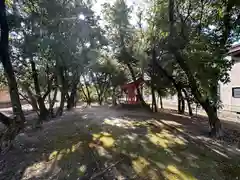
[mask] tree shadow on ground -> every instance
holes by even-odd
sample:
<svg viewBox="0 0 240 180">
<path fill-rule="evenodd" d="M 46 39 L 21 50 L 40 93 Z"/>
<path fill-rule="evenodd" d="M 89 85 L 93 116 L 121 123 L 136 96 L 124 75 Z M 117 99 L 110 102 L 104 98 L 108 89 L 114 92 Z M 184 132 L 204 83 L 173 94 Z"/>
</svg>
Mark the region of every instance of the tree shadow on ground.
<svg viewBox="0 0 240 180">
<path fill-rule="evenodd" d="M 73 117 L 84 123 L 80 123 L 78 127 L 69 134 L 65 134 L 64 131 L 71 127 L 76 127 L 69 121 L 70 126 L 56 127 L 57 131 L 63 133 L 53 134 L 56 139 L 47 140 L 38 147 L 37 151 L 24 153 L 14 162 L 17 163 L 22 163 L 21 166 L 9 166 L 8 171 L 0 175 L 0 177 L 5 177 L 4 179 L 32 179 L 82 179 L 130 179 L 170 179 L 188 180 L 193 179 L 234 179 L 239 176 L 235 162 L 212 151 L 208 148 L 198 142 L 186 137 L 183 132 L 182 126 L 178 126 L 178 130 L 172 128 L 152 118 L 141 116 L 127 115 L 123 113 L 115 116 L 111 115 L 104 117 L 99 116 L 99 122 L 94 124 L 91 120 L 92 116 L 86 116 L 90 113 L 82 113 Z"/>
<path fill-rule="evenodd" d="M 198 139 L 200 140 L 210 148 L 214 149 L 222 154 L 222 155 L 227 154 L 231 156 L 233 155 L 237 156 L 240 155 L 240 146 L 239 142 L 240 134 L 240 129 L 233 128 L 231 123 L 230 125 L 228 121 L 222 121 L 222 122 L 224 129 L 224 137 L 220 140 L 212 138 L 209 137 L 208 132 L 209 127 L 208 126 L 208 121 L 207 117 L 203 116 L 198 116 L 190 117 L 186 115 L 180 115 L 175 111 L 171 111 L 171 113 L 163 112 L 157 113 L 157 114 L 153 116 L 157 119 L 162 121 L 162 122 L 177 128 L 180 127 L 185 132 L 193 139 Z"/>
</svg>

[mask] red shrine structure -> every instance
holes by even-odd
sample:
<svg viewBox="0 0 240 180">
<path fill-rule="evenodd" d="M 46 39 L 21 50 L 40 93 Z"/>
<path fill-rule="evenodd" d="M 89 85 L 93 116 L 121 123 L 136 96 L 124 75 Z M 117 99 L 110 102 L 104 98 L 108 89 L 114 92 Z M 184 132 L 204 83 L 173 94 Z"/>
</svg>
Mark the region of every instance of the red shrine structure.
<svg viewBox="0 0 240 180">
<path fill-rule="evenodd" d="M 122 85 L 121 88 L 125 93 L 126 95 L 126 99 L 128 104 L 138 104 L 139 102 L 139 98 L 137 96 L 137 88 L 141 87 L 144 82 L 143 78 L 140 78 L 138 79 L 134 82 L 133 82 L 126 84 Z"/>
</svg>

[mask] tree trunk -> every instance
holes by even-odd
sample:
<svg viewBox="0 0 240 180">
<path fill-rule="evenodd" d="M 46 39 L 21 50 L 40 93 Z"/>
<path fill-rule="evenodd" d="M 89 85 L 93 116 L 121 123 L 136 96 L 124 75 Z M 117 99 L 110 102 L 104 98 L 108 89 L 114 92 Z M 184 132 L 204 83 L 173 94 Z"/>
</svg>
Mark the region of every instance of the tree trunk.
<svg viewBox="0 0 240 180">
<path fill-rule="evenodd" d="M 58 88 L 56 88 L 53 95 L 53 97 L 52 101 L 50 96 L 50 100 L 49 103 L 50 101 L 49 107 L 49 111 L 51 115 L 51 117 L 55 117 L 54 112 L 54 106 L 56 102 L 57 95 L 58 91 Z"/>
<path fill-rule="evenodd" d="M 61 91 L 61 96 L 60 105 L 57 111 L 57 116 L 62 116 L 63 111 L 66 98 L 67 91 L 67 87 L 65 86 L 67 86 L 65 78 L 64 68 L 62 67 L 60 67 L 60 76 L 59 74 L 61 81 L 61 89 L 60 87 Z"/>
<path fill-rule="evenodd" d="M 27 94 L 26 97 L 22 94 L 22 96 L 20 92 L 19 95 L 25 98 L 26 99 L 28 99 L 28 101 L 32 107 L 33 110 L 38 112 L 39 110 L 36 98 L 31 90 L 29 85 L 28 84 L 20 83 L 19 83 L 22 90 Z"/>
<path fill-rule="evenodd" d="M 39 111 L 39 110 L 36 98 L 35 97 L 31 91 L 28 87 L 25 87 L 26 91 L 26 92 L 31 103 L 31 105 L 34 111 Z"/>
<path fill-rule="evenodd" d="M 156 98 L 154 89 L 152 81 L 151 82 L 151 87 L 152 101 L 152 110 L 153 112 L 157 112 L 158 111 L 156 102 Z"/>
<path fill-rule="evenodd" d="M 75 101 L 77 93 L 77 89 L 79 82 L 79 77 L 77 78 L 76 79 L 73 83 L 70 96 L 69 96 L 67 104 L 67 109 L 70 110 L 75 106 Z"/>
<path fill-rule="evenodd" d="M 98 97 L 98 101 L 99 105 L 103 105 L 102 104 L 103 101 L 101 97 Z"/>
<path fill-rule="evenodd" d="M 115 107 L 117 105 L 116 92 L 116 87 L 113 87 L 112 99 L 112 103 Z"/>
<path fill-rule="evenodd" d="M 178 88 L 177 90 L 178 100 L 178 113 L 180 114 L 184 114 L 185 106 L 184 99 L 182 95 L 181 89 Z"/>
<path fill-rule="evenodd" d="M 40 122 L 40 124 L 42 120 L 46 120 L 48 116 L 49 113 L 45 105 L 45 103 L 43 97 L 42 97 L 39 83 L 37 69 L 36 70 L 36 65 L 32 58 L 30 58 L 30 62 L 32 71 L 32 75 L 34 82 L 35 91 L 37 96 L 37 100 L 39 108 L 40 114 L 39 113 Z"/>
<path fill-rule="evenodd" d="M 4 71 L 7 78 L 9 90 L 12 106 L 13 112 L 15 117 L 15 121 L 12 123 L 16 123 L 13 128 L 17 130 L 13 133 L 16 135 L 24 126 L 25 118 L 23 113 L 19 96 L 17 84 L 12 65 L 9 55 L 9 29 L 7 21 L 6 13 L 5 0 L 1 0 L 0 3 L 0 19 L 1 33 L 0 52 L 0 58 L 3 65 Z"/>
<path fill-rule="evenodd" d="M 95 87 L 97 94 L 98 101 L 99 105 L 102 105 L 102 100 L 100 90 L 99 91 L 97 86 L 95 86 Z"/>
<path fill-rule="evenodd" d="M 217 118 L 216 106 L 212 105 L 211 104 L 208 98 L 204 98 L 200 92 L 196 83 L 196 81 L 191 72 L 188 66 L 185 62 L 178 51 L 173 51 L 176 58 L 178 62 L 181 67 L 185 72 L 188 78 L 191 90 L 194 96 L 204 109 L 205 110 L 207 114 L 209 119 L 209 123 L 211 130 L 211 134 L 215 135 L 218 137 L 222 136 L 223 135 L 220 121 L 218 117 Z"/>
<path fill-rule="evenodd" d="M 185 112 L 185 103 L 184 98 L 182 98 L 181 103 L 181 114 L 184 114 Z"/>
<path fill-rule="evenodd" d="M 80 88 L 85 98 L 85 101 L 88 102 L 88 97 L 84 90 L 83 85 L 81 83 Z M 89 104 L 88 103 L 88 105 L 89 105 Z"/>
<path fill-rule="evenodd" d="M 169 32 L 170 30 L 169 39 L 169 50 L 174 56 L 176 60 L 180 66 L 186 74 L 188 78 L 189 83 L 192 93 L 197 101 L 199 102 L 206 112 L 208 116 L 209 120 L 209 123 L 211 131 L 210 134 L 215 135 L 218 137 L 220 137 L 223 135 L 222 130 L 221 124 L 216 112 L 216 106 L 212 106 L 208 98 L 203 96 L 202 95 L 198 87 L 197 82 L 191 71 L 191 70 L 183 57 L 183 55 L 175 48 L 173 39 L 175 36 L 175 32 L 174 34 L 175 29 L 174 22 L 175 22 L 174 17 L 174 0 L 169 0 L 169 22 L 170 20 L 169 27 Z M 224 42 L 223 45 L 224 46 L 228 38 L 230 31 L 226 32 L 224 32 L 223 39 L 222 41 Z M 229 10 L 224 16 L 224 17 L 228 17 L 229 15 Z M 229 27 L 225 27 L 228 28 L 229 31 Z"/>
<path fill-rule="evenodd" d="M 220 137 L 224 136 L 223 135 L 222 127 L 219 119 L 217 115 L 217 112 L 215 111 L 215 107 L 210 105 L 207 101 L 203 103 L 202 102 L 202 106 L 206 112 L 208 116 L 210 127 L 210 132 L 209 134 L 213 136 Z"/>
<path fill-rule="evenodd" d="M 162 96 L 160 95 L 159 94 L 160 104 L 161 109 L 163 109 L 163 105 Z"/>
<path fill-rule="evenodd" d="M 191 105 L 190 98 L 186 90 L 184 89 L 183 88 L 183 92 L 185 96 L 185 98 L 187 102 L 189 112 L 189 116 L 193 116 L 192 108 Z"/>
<path fill-rule="evenodd" d="M 83 74 L 83 77 L 86 89 L 87 93 L 86 96 L 87 94 L 87 100 L 86 98 L 87 104 L 88 105 L 90 106 L 91 105 L 91 101 L 92 101 L 90 92 L 88 86 L 88 84 L 87 84 L 85 76 Z"/>
</svg>

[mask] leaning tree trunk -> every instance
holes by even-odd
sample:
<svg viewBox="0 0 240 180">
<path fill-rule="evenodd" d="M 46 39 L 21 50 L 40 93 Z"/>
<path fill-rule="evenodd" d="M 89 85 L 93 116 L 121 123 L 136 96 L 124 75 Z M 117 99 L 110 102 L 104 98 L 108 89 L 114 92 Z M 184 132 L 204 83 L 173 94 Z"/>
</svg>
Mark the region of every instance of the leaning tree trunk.
<svg viewBox="0 0 240 180">
<path fill-rule="evenodd" d="M 48 118 L 49 113 L 45 105 L 45 103 L 43 97 L 42 97 L 39 83 L 37 69 L 36 70 L 36 65 L 32 58 L 30 58 L 31 67 L 32 71 L 32 75 L 34 83 L 35 91 L 37 96 L 37 100 L 39 108 L 40 114 L 39 113 L 40 122 L 38 123 L 42 123 L 42 120 L 46 120 L 47 116 Z"/>
<path fill-rule="evenodd" d="M 17 130 L 13 133 L 18 133 L 24 126 L 25 118 L 23 113 L 19 96 L 17 84 L 12 65 L 9 55 L 9 29 L 7 21 L 6 12 L 5 0 L 1 0 L 0 3 L 0 19 L 1 33 L 0 52 L 0 58 L 3 65 L 4 71 L 7 78 L 9 90 L 12 106 L 13 112 L 15 116 L 15 121 L 12 123 L 16 123 L 14 129 L 16 129 Z"/>
<path fill-rule="evenodd" d="M 168 49 L 174 56 L 179 65 L 185 73 L 186 73 L 192 93 L 196 99 L 201 105 L 203 107 L 207 114 L 209 119 L 209 123 L 211 130 L 211 134 L 215 134 L 218 138 L 219 137 L 223 136 L 221 124 L 216 112 L 216 107 L 211 105 L 211 104 L 208 98 L 204 98 L 199 89 L 195 78 L 192 73 L 190 68 L 186 62 L 187 62 L 182 55 L 175 46 L 174 41 L 175 33 L 175 29 L 174 22 L 175 24 L 174 15 L 174 0 L 169 0 L 169 22 L 170 20 L 169 27 L 169 32 L 170 30 L 169 39 L 169 45 Z M 227 37 L 223 39 L 224 44 L 227 40 L 228 36 L 230 32 L 224 32 L 224 36 L 222 37 Z M 223 16 L 225 17 L 229 15 L 229 11 Z"/>
<path fill-rule="evenodd" d="M 26 92 L 27 96 L 26 98 L 28 99 L 30 104 L 31 104 L 33 110 L 37 112 L 39 111 L 39 110 L 36 98 L 35 97 L 28 84 L 21 83 L 23 84 L 20 84 L 22 90 Z M 21 96 L 21 93 L 20 94 Z"/>
<path fill-rule="evenodd" d="M 201 105 L 206 112 L 208 116 L 209 120 L 210 130 L 211 128 L 211 134 L 215 135 L 218 137 L 219 137 L 223 136 L 222 127 L 216 111 L 216 106 L 212 105 L 211 104 L 208 98 L 204 98 L 200 92 L 199 90 L 195 79 L 191 72 L 191 71 L 179 52 L 173 50 L 172 52 L 173 52 L 176 58 L 176 59 L 181 67 L 185 72 L 188 78 L 190 87 L 192 92 L 194 96 Z"/>
<path fill-rule="evenodd" d="M 223 135 L 221 123 L 217 115 L 217 113 L 215 109 L 216 109 L 213 105 L 212 107 L 207 99 L 205 102 L 201 103 L 202 107 L 203 107 L 207 114 L 209 119 L 210 129 L 210 135 L 220 137 L 224 136 Z"/>
</svg>

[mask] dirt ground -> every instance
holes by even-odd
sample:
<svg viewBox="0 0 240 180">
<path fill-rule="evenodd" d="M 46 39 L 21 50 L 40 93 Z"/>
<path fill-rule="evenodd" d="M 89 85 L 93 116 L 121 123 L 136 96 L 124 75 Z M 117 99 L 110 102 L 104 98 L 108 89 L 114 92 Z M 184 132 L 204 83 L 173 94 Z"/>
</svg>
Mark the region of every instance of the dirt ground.
<svg viewBox="0 0 240 180">
<path fill-rule="evenodd" d="M 122 179 L 158 180 L 167 179 L 172 180 L 176 179 L 183 180 L 199 179 L 203 180 L 214 179 L 220 180 L 227 179 L 240 179 L 239 165 L 240 153 L 237 141 L 229 141 L 229 137 L 219 141 L 207 137 L 207 121 L 203 118 L 190 118 L 186 116 L 181 116 L 171 112 L 163 111 L 157 114 L 149 113 L 142 110 L 127 110 L 112 108 L 105 106 L 96 106 L 85 108 L 81 106 L 71 112 L 67 112 L 60 118 L 44 123 L 43 129 L 36 132 L 29 128 L 23 133 L 18 135 L 14 143 L 14 148 L 8 154 L 0 156 L 0 180 L 51 180 L 60 179 L 81 180 L 98 179 L 111 180 L 115 179 L 124 180 Z M 229 126 L 225 125 L 227 134 Z M 238 135 L 239 131 L 234 133 Z"/>
</svg>

